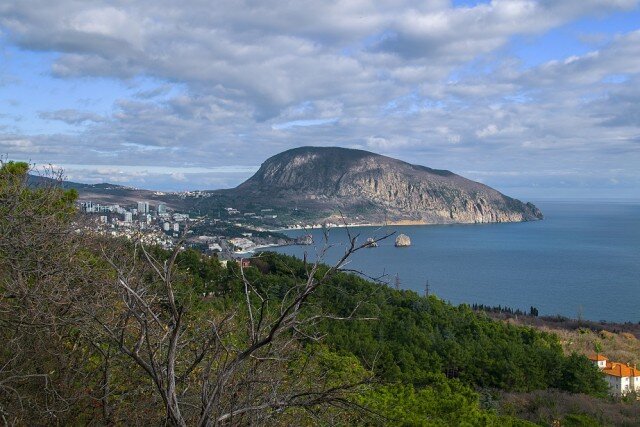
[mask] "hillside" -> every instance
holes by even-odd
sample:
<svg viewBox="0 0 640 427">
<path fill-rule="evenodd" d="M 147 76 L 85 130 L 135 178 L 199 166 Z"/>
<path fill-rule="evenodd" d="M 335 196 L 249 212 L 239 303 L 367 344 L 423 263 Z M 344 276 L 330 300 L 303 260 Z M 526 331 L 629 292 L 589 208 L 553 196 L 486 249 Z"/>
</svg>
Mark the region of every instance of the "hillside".
<svg viewBox="0 0 640 427">
<path fill-rule="evenodd" d="M 260 204 L 268 204 L 280 207 L 293 206 L 311 213 L 315 220 L 335 220 L 339 212 L 351 219 L 379 223 L 386 221 L 396 223 L 482 223 L 527 221 L 541 219 L 543 214 L 533 205 L 506 196 L 487 186 L 462 177 L 449 171 L 432 169 L 365 151 L 333 147 L 304 147 L 285 151 L 266 160 L 255 175 L 235 189 L 219 191 L 239 204 L 247 200 Z"/>
<path fill-rule="evenodd" d="M 598 370 L 584 356 L 564 354 L 556 336 L 529 328 L 495 321 L 465 305 L 456 307 L 431 295 L 425 298 L 410 291 L 395 290 L 341 270 L 358 249 L 350 248 L 340 263 L 330 266 L 267 252 L 239 262 L 220 262 L 218 258 L 178 246 L 171 252 L 136 242 L 93 233 L 78 233 L 74 193 L 48 185 L 36 191 L 25 185 L 26 163 L 8 163 L 0 169 L 0 296 L 0 364 L 0 414 L 8 425 L 136 425 L 140 424 L 191 425 L 416 425 L 523 426 L 532 424 L 512 416 L 530 417 L 531 405 L 522 405 L 512 395 L 556 388 L 572 399 L 606 396 L 607 386 Z M 574 409 L 552 415 L 563 425 L 625 425 Z M 492 396 L 511 393 L 498 408 Z M 607 409 L 622 412 L 636 408 L 627 405 Z M 577 417 L 591 424 L 569 424 Z"/>
</svg>

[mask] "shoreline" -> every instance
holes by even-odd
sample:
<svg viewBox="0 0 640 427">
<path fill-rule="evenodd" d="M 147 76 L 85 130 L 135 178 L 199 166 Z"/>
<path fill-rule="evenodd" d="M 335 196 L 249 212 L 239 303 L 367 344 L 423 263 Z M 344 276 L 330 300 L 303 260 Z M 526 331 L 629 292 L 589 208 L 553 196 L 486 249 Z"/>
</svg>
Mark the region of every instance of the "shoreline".
<svg viewBox="0 0 640 427">
<path fill-rule="evenodd" d="M 234 252 L 231 254 L 236 255 L 241 255 L 253 253 L 262 249 L 278 247 L 294 246 L 296 244 L 277 244 L 273 244 L 261 245 L 257 245 L 249 250 L 245 251 Z"/>
<path fill-rule="evenodd" d="M 329 225 L 321 225 L 317 224 L 306 226 L 293 226 L 275 229 L 269 229 L 270 232 L 275 232 L 305 230 L 312 230 L 325 228 L 330 229 L 334 228 L 365 227 L 375 227 L 380 228 L 394 226 L 419 226 L 456 225 L 490 224 L 493 223 L 435 223 L 417 220 L 403 220 L 384 223 L 364 223 L 338 224 L 332 223 Z"/>
<path fill-rule="evenodd" d="M 268 229 L 265 231 L 274 232 L 292 231 L 303 230 L 312 230 L 325 228 L 329 229 L 336 228 L 363 227 L 378 227 L 376 228 L 403 226 L 441 226 L 464 225 L 487 225 L 508 224 L 534 222 L 541 221 L 541 219 L 536 220 L 516 221 L 492 222 L 429 222 L 422 220 L 404 220 L 382 223 L 359 223 L 341 224 L 331 223 L 323 225 L 317 224 L 305 226 L 292 226 L 274 229 Z"/>
</svg>

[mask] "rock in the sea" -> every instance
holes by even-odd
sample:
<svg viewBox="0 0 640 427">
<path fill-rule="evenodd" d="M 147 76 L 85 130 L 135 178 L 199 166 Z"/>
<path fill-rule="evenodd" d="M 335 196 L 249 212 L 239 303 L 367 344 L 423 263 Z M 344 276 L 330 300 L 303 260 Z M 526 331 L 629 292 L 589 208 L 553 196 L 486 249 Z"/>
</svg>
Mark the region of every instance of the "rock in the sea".
<svg viewBox="0 0 640 427">
<path fill-rule="evenodd" d="M 296 238 L 295 243 L 298 245 L 311 245 L 314 243 L 312 234 L 308 234 L 306 235 L 300 236 Z"/>
<path fill-rule="evenodd" d="M 411 245 L 411 241 L 409 237 L 408 236 L 404 234 L 399 234 L 401 235 L 398 235 L 395 242 L 395 246 L 398 247 L 406 247 Z"/>
<path fill-rule="evenodd" d="M 365 247 L 371 248 L 378 247 L 378 245 L 374 238 L 369 237 L 371 238 L 367 238 L 366 242 L 365 243 Z"/>
</svg>

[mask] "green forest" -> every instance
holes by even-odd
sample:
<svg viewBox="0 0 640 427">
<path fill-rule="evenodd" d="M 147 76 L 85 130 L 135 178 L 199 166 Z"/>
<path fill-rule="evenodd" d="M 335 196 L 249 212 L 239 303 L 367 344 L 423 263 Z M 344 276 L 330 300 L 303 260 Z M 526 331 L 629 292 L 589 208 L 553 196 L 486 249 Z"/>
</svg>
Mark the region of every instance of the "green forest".
<svg viewBox="0 0 640 427">
<path fill-rule="evenodd" d="M 27 163 L 4 162 L 0 170 L 0 342 L 0 421 L 6 425 L 306 425 L 497 426 L 547 424 L 560 425 L 606 425 L 610 422 L 573 405 L 535 420 L 524 415 L 528 409 L 511 398 L 509 405 L 500 403 L 503 396 L 524 396 L 551 389 L 559 395 L 624 406 L 632 403 L 610 402 L 602 375 L 583 355 L 564 355 L 557 337 L 534 329 L 495 321 L 465 305 L 453 306 L 432 295 L 425 297 L 412 292 L 394 289 L 339 270 L 350 257 L 357 256 L 358 244 L 354 238 L 343 260 L 332 266 L 271 253 L 256 254 L 245 267 L 231 261 L 225 266 L 218 259 L 191 249 L 170 251 L 84 232 L 75 204 L 76 194 L 53 185 L 29 186 Z M 538 399 L 538 406 L 554 404 Z"/>
</svg>

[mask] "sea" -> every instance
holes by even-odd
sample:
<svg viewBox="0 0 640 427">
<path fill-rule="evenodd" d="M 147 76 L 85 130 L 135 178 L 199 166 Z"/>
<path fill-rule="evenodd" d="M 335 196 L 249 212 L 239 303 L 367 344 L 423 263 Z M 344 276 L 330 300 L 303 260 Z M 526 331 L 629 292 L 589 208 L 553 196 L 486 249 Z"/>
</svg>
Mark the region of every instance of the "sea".
<svg viewBox="0 0 640 427">
<path fill-rule="evenodd" d="M 397 286 L 424 294 L 428 285 L 429 293 L 454 304 L 479 304 L 508 307 L 528 311 L 531 306 L 536 307 L 541 315 L 558 315 L 589 320 L 615 322 L 640 322 L 640 201 L 558 201 L 541 200 L 534 202 L 546 216 L 542 221 L 520 223 L 367 227 L 337 228 L 329 229 L 327 242 L 321 229 L 285 231 L 292 237 L 310 233 L 315 237 L 313 246 L 291 246 L 269 249 L 282 253 L 315 260 L 321 254 L 325 244 L 331 245 L 322 260 L 328 264 L 335 263 L 347 247 L 349 235 L 358 235 L 359 242 L 391 233 L 395 235 L 380 242 L 378 247 L 363 249 L 354 254 L 346 268 L 359 271 L 367 276 L 383 280 L 389 286 Z M 411 247 L 399 248 L 394 246 L 395 236 L 401 233 L 408 235 L 412 243 Z"/>
</svg>

